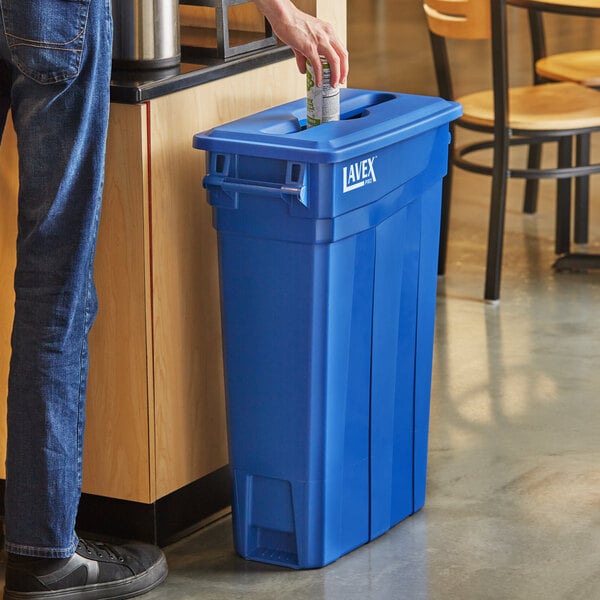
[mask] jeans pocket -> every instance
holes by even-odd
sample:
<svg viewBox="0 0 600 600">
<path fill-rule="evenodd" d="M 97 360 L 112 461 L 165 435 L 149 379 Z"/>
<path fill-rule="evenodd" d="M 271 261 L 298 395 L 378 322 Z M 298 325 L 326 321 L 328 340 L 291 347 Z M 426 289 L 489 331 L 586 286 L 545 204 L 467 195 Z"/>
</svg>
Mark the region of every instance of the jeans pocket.
<svg viewBox="0 0 600 600">
<path fill-rule="evenodd" d="M 23 74 L 40 83 L 46 84 L 75 78 L 79 72 L 84 43 L 90 0 L 0 0 L 5 35 L 13 63 Z"/>
</svg>

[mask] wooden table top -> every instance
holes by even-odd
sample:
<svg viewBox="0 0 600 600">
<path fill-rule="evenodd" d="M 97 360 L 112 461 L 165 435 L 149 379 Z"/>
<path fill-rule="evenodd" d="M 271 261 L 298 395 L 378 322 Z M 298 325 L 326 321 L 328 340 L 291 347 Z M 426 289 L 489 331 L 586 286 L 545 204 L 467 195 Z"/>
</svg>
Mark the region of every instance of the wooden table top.
<svg viewBox="0 0 600 600">
<path fill-rule="evenodd" d="M 600 0 L 506 0 L 510 5 L 550 12 L 581 16 L 600 17 Z"/>
</svg>

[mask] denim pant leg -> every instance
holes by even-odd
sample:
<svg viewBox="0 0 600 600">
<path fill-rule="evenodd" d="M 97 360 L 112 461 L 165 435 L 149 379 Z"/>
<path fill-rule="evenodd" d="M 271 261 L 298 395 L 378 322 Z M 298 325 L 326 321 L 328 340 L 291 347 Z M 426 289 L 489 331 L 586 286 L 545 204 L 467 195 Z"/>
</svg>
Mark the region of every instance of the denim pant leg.
<svg viewBox="0 0 600 600">
<path fill-rule="evenodd" d="M 11 69 L 9 64 L 0 58 L 0 141 L 1 141 L 7 117 L 8 110 L 10 109 L 10 90 L 12 79 Z"/>
<path fill-rule="evenodd" d="M 88 360 L 87 337 L 96 313 L 96 298 L 93 280 L 93 264 L 104 174 L 104 160 L 109 107 L 112 30 L 109 0 L 0 0 L 3 20 L 2 58 L 12 66 L 11 109 L 18 142 L 20 178 L 15 292 L 16 296 L 8 395 L 8 428 L 5 515 L 6 550 L 19 554 L 61 558 L 73 554 L 78 540 L 74 529 L 81 488 L 83 433 Z"/>
</svg>

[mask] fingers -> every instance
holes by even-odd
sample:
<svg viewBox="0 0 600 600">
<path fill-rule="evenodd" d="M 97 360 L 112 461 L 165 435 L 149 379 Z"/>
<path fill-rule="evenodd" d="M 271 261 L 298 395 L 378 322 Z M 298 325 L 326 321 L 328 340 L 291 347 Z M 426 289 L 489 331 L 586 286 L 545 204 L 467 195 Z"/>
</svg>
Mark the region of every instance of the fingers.
<svg viewBox="0 0 600 600">
<path fill-rule="evenodd" d="M 339 78 L 337 81 L 342 84 L 346 84 L 349 70 L 349 57 L 348 52 L 344 45 L 340 41 L 339 45 L 334 45 L 335 50 L 339 59 Z"/>
<path fill-rule="evenodd" d="M 296 50 L 293 50 L 295 55 L 297 66 L 300 73 L 305 74 L 306 72 L 306 64 L 307 60 L 305 56 L 301 53 Z"/>
<path fill-rule="evenodd" d="M 346 82 L 348 71 L 348 53 L 345 47 L 335 34 L 332 27 L 328 24 L 324 24 L 325 28 L 324 31 L 325 35 L 319 36 L 317 48 L 317 54 L 319 55 L 318 68 L 314 68 L 317 78 L 322 76 L 321 62 L 320 57 L 323 57 L 328 64 L 330 71 L 330 84 L 335 87 Z M 320 77 L 317 82 L 317 85 L 321 85 L 321 81 Z M 316 66 L 312 57 L 309 57 L 312 63 Z"/>
<path fill-rule="evenodd" d="M 330 71 L 330 85 L 333 87 L 337 87 L 338 83 L 342 83 L 341 77 L 342 61 L 339 55 L 332 46 L 330 51 L 324 54 L 325 59 L 329 65 Z"/>
<path fill-rule="evenodd" d="M 323 59 L 327 63 L 330 70 L 330 83 L 332 87 L 336 87 L 340 84 L 346 83 L 348 72 L 348 54 L 343 44 L 334 40 L 332 43 L 320 44 L 317 51 L 306 51 L 306 56 L 313 66 L 315 74 L 315 84 L 321 87 L 323 75 L 322 63 Z M 297 57 L 300 53 L 296 52 Z"/>
<path fill-rule="evenodd" d="M 313 24 L 313 38 L 316 45 L 316 54 L 323 57 L 328 64 L 330 69 L 330 83 L 334 87 L 341 83 L 345 83 L 348 71 L 348 54 L 345 47 L 336 34 L 335 30 L 331 24 L 316 18 Z M 309 57 L 312 63 L 312 57 Z"/>
<path fill-rule="evenodd" d="M 321 86 L 323 78 L 323 70 L 322 59 L 328 64 L 330 71 L 330 85 L 335 88 L 340 84 L 346 83 L 348 72 L 348 55 L 344 48 L 337 49 L 332 46 L 324 50 L 322 50 L 316 59 L 310 58 L 309 59 L 314 68 L 315 78 L 315 82 L 317 86 Z M 298 63 L 298 52 L 296 55 Z M 298 65 L 300 69 L 300 63 Z"/>
<path fill-rule="evenodd" d="M 322 86 L 323 78 L 323 67 L 321 57 L 317 54 L 315 58 L 310 57 L 306 59 L 308 60 L 312 66 L 312 70 L 314 74 L 315 84 L 318 88 Z"/>
</svg>

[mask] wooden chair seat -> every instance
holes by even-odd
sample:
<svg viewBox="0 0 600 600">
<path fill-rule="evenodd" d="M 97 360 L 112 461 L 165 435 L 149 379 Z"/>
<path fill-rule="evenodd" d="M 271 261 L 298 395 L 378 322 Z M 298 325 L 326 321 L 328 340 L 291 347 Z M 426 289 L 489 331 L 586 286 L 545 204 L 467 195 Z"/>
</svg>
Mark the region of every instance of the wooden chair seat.
<svg viewBox="0 0 600 600">
<path fill-rule="evenodd" d="M 588 50 L 584 51 L 570 52 L 556 54 L 539 59 L 535 65 L 536 72 L 539 76 L 556 81 L 566 81 L 577 82 L 590 87 L 595 87 L 600 86 L 600 50 Z"/>
<path fill-rule="evenodd" d="M 531 86 L 510 88 L 508 92 L 509 100 L 509 108 L 508 127 L 514 130 L 531 131 L 553 130 L 564 131 L 579 128 L 600 127 L 600 92 L 574 83 L 564 82 Z M 493 92 L 490 90 L 462 96 L 456 100 L 463 105 L 463 114 L 462 121 L 480 126 L 492 127 L 494 122 L 494 111 Z"/>
</svg>

